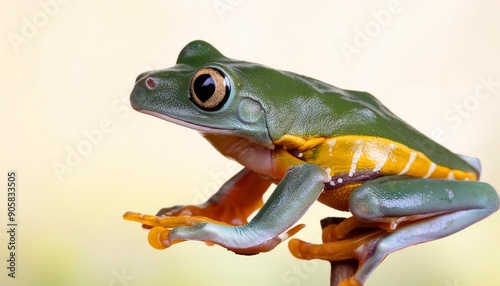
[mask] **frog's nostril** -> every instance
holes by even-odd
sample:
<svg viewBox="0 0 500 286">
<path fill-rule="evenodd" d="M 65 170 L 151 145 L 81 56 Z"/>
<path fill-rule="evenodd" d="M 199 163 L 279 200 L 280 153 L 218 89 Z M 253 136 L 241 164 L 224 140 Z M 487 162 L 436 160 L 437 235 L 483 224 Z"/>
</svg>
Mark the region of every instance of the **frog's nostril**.
<svg viewBox="0 0 500 286">
<path fill-rule="evenodd" d="M 158 81 L 155 79 L 151 77 L 147 77 L 149 78 L 146 78 L 145 83 L 146 87 L 151 90 L 152 90 L 156 88 L 158 84 Z"/>
</svg>

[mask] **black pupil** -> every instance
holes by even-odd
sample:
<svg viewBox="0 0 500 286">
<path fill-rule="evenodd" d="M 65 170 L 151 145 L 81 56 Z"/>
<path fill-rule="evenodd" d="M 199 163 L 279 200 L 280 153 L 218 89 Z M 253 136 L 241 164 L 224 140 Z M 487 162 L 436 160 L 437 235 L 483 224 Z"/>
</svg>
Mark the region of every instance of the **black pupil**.
<svg viewBox="0 0 500 286">
<path fill-rule="evenodd" d="M 193 87 L 196 95 L 200 101 L 205 102 L 212 97 L 214 93 L 216 88 L 216 84 L 215 81 L 211 75 L 207 74 L 203 74 L 199 76 L 198 76 L 195 81 Z"/>
</svg>

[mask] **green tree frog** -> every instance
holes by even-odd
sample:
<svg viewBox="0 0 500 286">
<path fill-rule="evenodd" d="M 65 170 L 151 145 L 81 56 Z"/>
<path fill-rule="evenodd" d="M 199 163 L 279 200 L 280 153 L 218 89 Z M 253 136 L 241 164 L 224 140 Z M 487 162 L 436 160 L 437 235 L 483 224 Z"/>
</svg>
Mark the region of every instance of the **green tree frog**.
<svg viewBox="0 0 500 286">
<path fill-rule="evenodd" d="M 131 105 L 135 110 L 199 131 L 220 153 L 239 162 L 244 168 L 227 182 L 205 204 L 168 207 L 160 210 L 156 216 L 130 212 L 124 215 L 125 219 L 142 223 L 150 228 L 148 239 L 153 248 L 163 249 L 181 241 L 196 240 L 219 245 L 240 254 L 253 254 L 268 251 L 305 226 L 296 223 L 316 200 L 340 211 L 349 211 L 353 216 L 335 226 L 325 228 L 323 235 L 324 244 L 313 244 L 292 238 L 288 245 L 292 254 L 297 258 L 336 261 L 354 258 L 360 263 L 356 273 L 341 285 L 362 285 L 387 255 L 405 247 L 450 235 L 492 214 L 499 208 L 498 194 L 489 184 L 479 182 L 480 164 L 477 159 L 455 154 L 425 136 L 396 116 L 369 93 L 341 89 L 311 78 L 257 64 L 227 58 L 211 45 L 202 41 L 193 41 L 181 51 L 174 68 L 145 72 L 138 76 L 131 97 Z M 262 196 L 272 183 L 278 185 L 264 204 Z M 350 231 L 361 228 L 369 231 L 354 237 L 344 238 Z M 255 211 L 255 216 L 247 222 L 247 218 Z"/>
</svg>

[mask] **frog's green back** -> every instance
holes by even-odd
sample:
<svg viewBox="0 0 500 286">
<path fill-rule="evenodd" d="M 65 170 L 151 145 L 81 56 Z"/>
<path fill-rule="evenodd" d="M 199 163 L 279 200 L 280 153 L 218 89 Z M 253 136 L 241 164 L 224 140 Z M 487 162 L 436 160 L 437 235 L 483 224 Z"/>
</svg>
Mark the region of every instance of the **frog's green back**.
<svg viewBox="0 0 500 286">
<path fill-rule="evenodd" d="M 222 67 L 236 83 L 234 92 L 235 96 L 250 98 L 259 103 L 265 114 L 269 136 L 271 140 L 276 140 L 287 134 L 306 137 L 333 137 L 346 135 L 373 136 L 381 137 L 401 143 L 417 151 L 424 152 L 434 163 L 461 170 L 478 173 L 478 171 L 461 158 L 427 137 L 409 125 L 391 112 L 373 96 L 365 92 L 344 90 L 314 79 L 286 71 L 281 71 L 257 64 L 234 60 L 226 57 L 208 43 L 201 41 L 194 41 L 186 46 L 179 55 L 177 65 L 189 65 L 197 68 L 215 63 L 218 67 Z"/>
<path fill-rule="evenodd" d="M 465 171 L 478 172 L 474 168 L 461 158 L 415 129 L 394 114 L 372 95 L 366 92 L 343 90 L 316 80 L 292 73 L 278 72 L 283 76 L 288 77 L 294 80 L 278 80 L 280 86 L 276 86 L 272 89 L 284 91 L 276 94 L 273 99 L 267 101 L 269 111 L 273 111 L 267 119 L 271 136 L 276 139 L 285 134 L 298 135 L 309 137 L 319 136 L 326 137 L 334 137 L 346 135 L 373 136 L 389 139 L 403 144 L 426 155 L 435 163 Z M 270 74 L 264 78 L 272 78 Z"/>
</svg>

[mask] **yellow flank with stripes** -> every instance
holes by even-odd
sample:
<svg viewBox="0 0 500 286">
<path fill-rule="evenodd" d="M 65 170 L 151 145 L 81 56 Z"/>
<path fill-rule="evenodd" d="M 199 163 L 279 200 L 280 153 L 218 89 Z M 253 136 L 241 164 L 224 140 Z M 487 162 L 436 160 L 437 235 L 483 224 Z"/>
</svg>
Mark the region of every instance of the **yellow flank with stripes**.
<svg viewBox="0 0 500 286">
<path fill-rule="evenodd" d="M 345 174 L 350 178 L 360 172 L 364 173 L 375 172 L 385 175 L 404 175 L 425 178 L 437 178 L 463 180 L 477 180 L 476 174 L 448 168 L 434 163 L 424 154 L 397 142 L 383 138 L 371 136 L 361 136 L 349 135 L 329 138 L 317 137 L 308 139 L 292 135 L 284 135 L 273 143 L 279 145 L 301 160 L 318 165 L 327 170 L 332 177 Z"/>
</svg>

